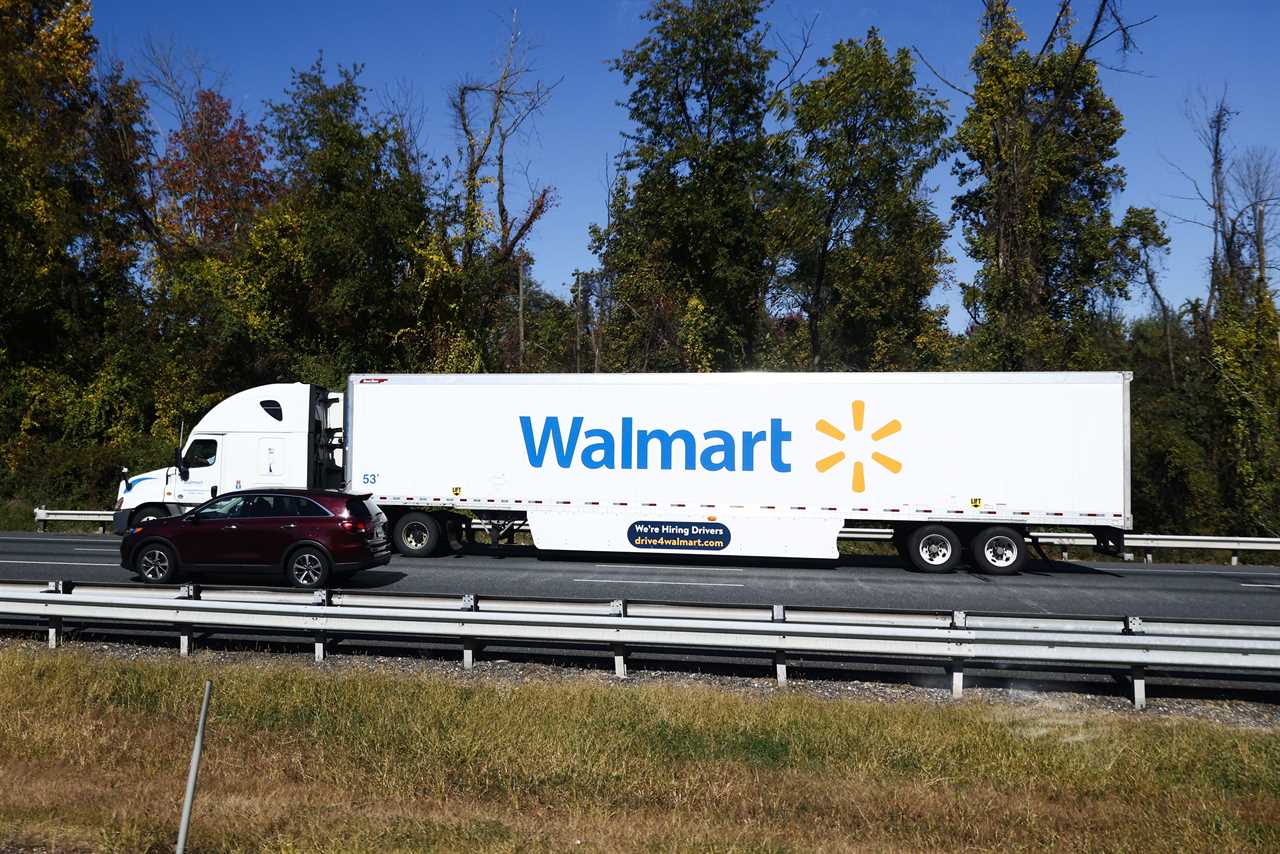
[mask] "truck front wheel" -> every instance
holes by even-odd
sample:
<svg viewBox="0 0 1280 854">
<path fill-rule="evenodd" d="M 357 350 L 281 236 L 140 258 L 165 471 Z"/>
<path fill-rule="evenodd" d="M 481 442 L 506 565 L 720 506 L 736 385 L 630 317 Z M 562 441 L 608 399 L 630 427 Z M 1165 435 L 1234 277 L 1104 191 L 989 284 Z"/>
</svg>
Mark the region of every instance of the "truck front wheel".
<svg viewBox="0 0 1280 854">
<path fill-rule="evenodd" d="M 131 525 L 138 525 L 143 522 L 161 518 L 165 518 L 171 515 L 165 506 L 160 504 L 144 504 L 137 509 L 131 518 Z"/>
<path fill-rule="evenodd" d="M 970 554 L 974 568 L 981 572 L 992 574 L 1016 574 L 1026 562 L 1026 542 L 1024 536 L 1011 528 L 1000 525 L 982 529 L 974 538 L 970 547 Z"/>
<path fill-rule="evenodd" d="M 930 524 L 916 528 L 909 534 L 907 558 L 915 569 L 922 572 L 938 573 L 952 571 L 960 563 L 962 546 L 959 537 L 951 528 L 942 525 Z"/>
<path fill-rule="evenodd" d="M 441 546 L 443 538 L 443 531 L 439 520 L 431 514 L 420 512 L 411 512 L 403 515 L 397 520 L 393 529 L 393 540 L 397 550 L 402 554 L 411 557 L 425 557 L 434 554 Z"/>
</svg>

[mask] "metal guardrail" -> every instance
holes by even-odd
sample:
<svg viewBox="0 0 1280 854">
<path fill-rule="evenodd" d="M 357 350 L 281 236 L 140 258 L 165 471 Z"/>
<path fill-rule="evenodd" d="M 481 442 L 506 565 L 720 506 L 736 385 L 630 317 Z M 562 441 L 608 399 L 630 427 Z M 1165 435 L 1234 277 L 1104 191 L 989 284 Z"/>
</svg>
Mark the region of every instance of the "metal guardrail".
<svg viewBox="0 0 1280 854">
<path fill-rule="evenodd" d="M 1231 551 L 1230 565 L 1238 565 L 1240 551 L 1280 551 L 1280 539 L 1263 538 L 1182 535 L 1125 534 L 1125 546 L 1144 549 L 1144 563 L 1152 563 L 1154 549 L 1166 548 Z M 1094 536 L 1085 532 L 1033 532 L 1031 537 L 1043 544 L 1054 544 L 1062 547 L 1062 559 L 1067 560 L 1067 546 L 1093 546 Z M 1132 553 L 1126 552 L 1125 559 L 1132 560 Z"/>
<path fill-rule="evenodd" d="M 109 511 L 67 510 L 49 510 L 43 507 L 35 507 L 34 511 L 35 521 L 38 532 L 43 533 L 47 531 L 48 522 L 98 522 L 99 534 L 105 534 L 108 526 L 113 522 L 113 513 Z"/>
<path fill-rule="evenodd" d="M 329 642 L 347 636 L 461 640 L 463 667 L 470 669 L 482 641 L 603 646 L 612 650 L 616 676 L 625 677 L 628 650 L 639 648 L 767 652 L 772 656 L 778 683 L 786 683 L 788 660 L 800 655 L 889 658 L 943 662 L 951 676 L 952 696 L 962 696 L 965 664 L 973 661 L 1082 666 L 1129 673 L 1136 708 L 1145 707 L 1145 671 L 1152 667 L 1173 671 L 1244 670 L 1280 673 L 1280 624 L 1156 621 L 1135 617 L 1085 617 L 822 609 L 775 606 L 709 606 L 616 600 L 564 601 L 456 596 L 394 595 L 343 590 L 313 592 L 212 588 L 190 585 L 141 588 L 129 585 L 0 582 L 0 614 L 44 620 L 51 649 L 62 643 L 67 622 L 95 626 L 149 626 L 178 631 L 180 654 L 190 654 L 196 628 L 236 631 L 271 631 L 312 637 L 316 661 L 326 658 Z"/>
</svg>

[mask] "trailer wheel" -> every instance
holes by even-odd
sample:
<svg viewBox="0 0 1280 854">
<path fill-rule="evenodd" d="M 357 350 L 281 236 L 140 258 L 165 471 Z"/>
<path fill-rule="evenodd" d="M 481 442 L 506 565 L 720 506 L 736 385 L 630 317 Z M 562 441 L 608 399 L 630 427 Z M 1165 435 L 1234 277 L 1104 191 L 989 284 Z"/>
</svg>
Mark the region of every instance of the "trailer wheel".
<svg viewBox="0 0 1280 854">
<path fill-rule="evenodd" d="M 411 557 L 425 557 L 434 554 L 442 545 L 443 535 L 440 523 L 436 517 L 430 514 L 421 512 L 411 512 L 403 515 L 396 521 L 393 531 L 393 540 L 397 550 L 402 554 Z"/>
<path fill-rule="evenodd" d="M 996 526 L 982 529 L 973 539 L 970 547 L 971 557 L 975 569 L 983 573 L 1006 575 L 1018 573 L 1025 563 L 1027 547 L 1025 539 L 1020 533 L 1011 528 L 1003 526 Z"/>
<path fill-rule="evenodd" d="M 952 571 L 960 561 L 962 548 L 961 541 L 955 532 L 947 526 L 932 524 L 922 526 L 911 532 L 908 539 L 908 559 L 914 568 L 921 572 L 938 573 Z"/>
</svg>

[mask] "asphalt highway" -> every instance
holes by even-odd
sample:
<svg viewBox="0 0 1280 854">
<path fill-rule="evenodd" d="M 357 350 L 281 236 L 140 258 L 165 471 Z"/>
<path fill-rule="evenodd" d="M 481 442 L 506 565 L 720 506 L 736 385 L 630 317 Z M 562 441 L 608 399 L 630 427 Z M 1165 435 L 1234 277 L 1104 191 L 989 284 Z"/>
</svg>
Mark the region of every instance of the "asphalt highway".
<svg viewBox="0 0 1280 854">
<path fill-rule="evenodd" d="M 1280 566 L 1173 565 L 1097 562 L 1031 562 L 1019 576 L 989 576 L 962 571 L 941 576 L 911 572 L 894 558 L 848 557 L 835 566 L 781 566 L 766 561 L 747 563 L 678 563 L 621 556 L 539 559 L 531 550 L 516 546 L 500 551 L 478 548 L 466 554 L 425 559 L 394 558 L 389 566 L 359 573 L 342 583 L 342 587 L 451 595 L 466 594 L 563 599 L 612 599 L 884 609 L 959 610 L 982 612 L 1138 616 L 1148 618 L 1280 621 Z M 118 539 L 112 536 L 16 533 L 0 533 L 0 580 L 137 581 L 133 573 L 118 566 Z M 284 583 L 274 578 L 233 575 L 197 578 L 206 583 L 235 584 Z"/>
</svg>

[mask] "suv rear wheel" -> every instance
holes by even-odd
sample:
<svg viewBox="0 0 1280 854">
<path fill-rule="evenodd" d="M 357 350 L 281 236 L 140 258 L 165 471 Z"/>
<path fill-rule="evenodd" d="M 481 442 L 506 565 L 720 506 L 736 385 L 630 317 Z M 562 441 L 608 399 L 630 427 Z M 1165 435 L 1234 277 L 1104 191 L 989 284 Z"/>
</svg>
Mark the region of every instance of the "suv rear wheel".
<svg viewBox="0 0 1280 854">
<path fill-rule="evenodd" d="M 289 581 L 293 586 L 304 589 L 319 589 L 325 586 L 329 578 L 331 570 L 327 555 L 318 548 L 307 546 L 290 553 L 286 565 L 286 571 Z"/>
</svg>

